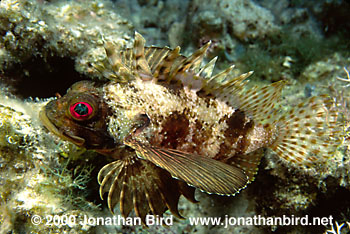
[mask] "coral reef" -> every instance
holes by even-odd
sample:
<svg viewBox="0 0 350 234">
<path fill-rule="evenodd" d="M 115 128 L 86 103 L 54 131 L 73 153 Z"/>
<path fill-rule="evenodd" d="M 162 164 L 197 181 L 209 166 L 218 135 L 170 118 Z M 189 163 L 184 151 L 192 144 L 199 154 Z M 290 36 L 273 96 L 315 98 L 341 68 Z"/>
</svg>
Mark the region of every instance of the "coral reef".
<svg viewBox="0 0 350 234">
<path fill-rule="evenodd" d="M 92 217 L 112 217 L 98 196 L 96 175 L 106 159 L 91 152 L 82 152 L 69 143 L 60 140 L 45 131 L 37 118 L 38 109 L 48 101 L 43 99 L 62 92 L 77 80 L 101 78 L 94 66 L 105 59 L 104 41 L 111 41 L 122 46 L 130 45 L 134 28 L 145 36 L 149 44 L 177 46 L 181 45 L 187 54 L 211 39 L 210 57 L 219 55 L 218 68 L 224 68 L 234 62 L 241 71 L 256 70 L 251 82 L 268 82 L 283 79 L 290 81 L 284 92 L 281 109 L 287 110 L 297 101 L 324 93 L 329 94 L 339 104 L 328 108 L 339 108 L 339 124 L 349 127 L 350 118 L 349 111 L 350 105 L 347 83 L 336 78 L 346 78 L 343 68 L 350 66 L 349 51 L 349 2 L 340 0 L 304 1 L 242 1 L 193 0 L 189 1 L 135 0 L 104 1 L 100 0 L 87 1 L 1 0 L 0 5 L 0 213 L 0 233 L 56 233 L 60 232 L 81 233 L 107 232 L 154 233 L 257 233 L 270 233 L 274 231 L 286 233 L 309 233 L 322 232 L 332 227 L 276 226 L 248 226 L 190 225 L 189 217 L 262 216 L 332 216 L 339 224 L 349 222 L 350 168 L 349 138 L 346 138 L 332 159 L 315 169 L 299 169 L 281 162 L 270 152 L 266 152 L 256 180 L 245 190 L 235 197 L 224 197 L 207 195 L 197 191 L 196 197 L 200 204 L 192 204 L 181 198 L 179 210 L 186 220 L 175 219 L 171 227 L 152 226 L 145 230 L 142 226 L 118 225 L 114 226 L 80 225 L 33 225 L 31 218 L 35 215 L 66 215 L 81 218 L 85 215 Z M 346 134 L 350 129 L 344 128 Z"/>
<path fill-rule="evenodd" d="M 127 20 L 124 19 L 114 12 L 111 3 L 106 1 L 88 1 L 84 2 L 76 1 L 59 1 L 47 2 L 32 0 L 21 1 L 13 0 L 5 0 L 0 2 L 0 30 L 1 34 L 0 41 L 0 70 L 18 69 L 18 64 L 23 67 L 27 63 L 37 58 L 48 63 L 44 66 L 50 71 L 49 63 L 53 57 L 65 58 L 73 61 L 73 65 L 78 72 L 91 75 L 97 75 L 92 66 L 94 62 L 104 58 L 103 41 L 110 40 L 127 46 L 132 27 Z M 25 77 L 31 76 L 31 70 L 28 69 L 22 73 L 13 75 Z"/>
<path fill-rule="evenodd" d="M 1 102 L 0 111 L 0 181 L 1 185 L 0 192 L 0 203 L 1 211 L 0 225 L 1 233 L 15 232 L 16 233 L 32 231 L 52 232 L 62 230 L 62 228 L 54 225 L 45 225 L 44 221 L 39 225 L 35 225 L 30 219 L 35 215 L 39 215 L 43 221 L 47 215 L 70 215 L 74 214 L 81 215 L 85 214 L 88 215 L 93 211 L 98 212 L 97 206 L 92 203 L 87 201 L 77 190 L 84 191 L 85 187 L 90 179 L 90 175 L 91 169 L 87 166 L 81 168 L 77 168 L 72 172 L 65 167 L 65 163 L 59 163 L 58 158 L 58 154 L 67 144 L 63 142 L 60 149 L 56 144 L 57 140 L 43 130 L 35 113 L 42 106 L 43 102 L 29 102 L 23 103 L 2 94 L 0 98 Z M 71 228 L 77 231 L 84 230 L 84 227 L 78 225 Z M 91 228 L 86 227 L 85 231 Z"/>
<path fill-rule="evenodd" d="M 185 26 L 185 35 L 189 37 L 187 41 L 191 42 L 190 47 L 196 47 L 201 46 L 210 40 L 213 42 L 210 49 L 212 56 L 220 55 L 222 57 L 231 62 L 235 59 L 242 48 L 240 44 L 257 39 L 264 39 L 274 34 L 278 33 L 281 29 L 279 25 L 275 24 L 275 20 L 273 14 L 267 9 L 260 6 L 254 1 L 243 1 L 239 0 L 231 1 L 217 1 L 213 0 L 199 1 L 195 0 L 191 2 L 186 20 L 182 22 Z"/>
<path fill-rule="evenodd" d="M 218 33 L 223 32 L 224 27 L 229 32 L 235 37 L 243 41 L 259 38 L 264 38 L 279 31 L 280 27 L 274 23 L 274 17 L 269 10 L 260 6 L 253 1 L 243 1 L 239 0 L 231 1 L 214 1 L 210 0 L 206 1 L 195 1 L 192 1 L 191 7 L 195 9 L 194 14 L 192 17 L 192 23 L 201 30 L 197 31 L 199 35 L 195 35 L 200 37 L 214 33 Z"/>
<path fill-rule="evenodd" d="M 262 7 L 258 5 L 252 1 L 243 1 L 239 0 L 235 1 L 230 1 L 220 1 L 219 9 L 222 11 L 224 16 L 231 28 L 233 35 L 240 40 L 244 40 L 260 38 L 264 38 L 268 35 L 274 33 L 281 29 L 274 22 L 274 16 L 267 9 Z"/>
<path fill-rule="evenodd" d="M 335 219 L 342 223 L 348 221 L 349 211 L 349 204 L 346 198 L 350 193 L 350 180 L 349 176 L 350 168 L 350 156 L 348 148 L 349 140 L 345 137 L 343 142 L 330 160 L 316 168 L 308 169 L 294 168 L 289 165 L 282 164 L 273 154 L 269 153 L 265 154 L 265 159 L 262 165 L 265 170 L 261 173 L 261 177 L 258 178 L 258 182 L 271 181 L 265 186 L 270 186 L 271 192 L 268 200 L 259 198 L 259 203 L 264 204 L 257 207 L 267 214 L 284 214 L 288 213 L 302 215 L 306 214 L 315 215 L 333 215 Z M 285 100 L 284 106 L 289 107 L 297 100 L 309 95 L 317 95 L 327 93 L 336 101 L 334 105 L 327 108 L 337 108 L 339 113 L 339 125 L 348 126 L 350 119 L 348 113 L 349 98 L 346 94 L 346 88 L 342 82 L 336 77 L 346 77 L 347 75 L 342 68 L 342 65 L 349 64 L 350 58 L 341 56 L 339 53 L 334 53 L 332 56 L 309 65 L 301 75 L 304 82 L 295 84 L 287 88 L 284 94 Z M 310 86 L 315 87 L 311 93 L 305 91 Z M 348 131 L 345 127 L 343 131 Z"/>
<path fill-rule="evenodd" d="M 181 26 L 180 22 L 184 22 L 187 13 L 187 9 L 190 1 L 184 0 L 174 1 L 152 0 L 148 1 L 138 0 L 120 0 L 115 3 L 119 13 L 123 16 L 131 21 L 138 32 L 147 37 L 147 41 L 152 45 L 163 46 L 169 46 L 168 39 L 169 41 L 173 40 L 172 36 L 179 38 L 179 40 L 169 45 L 174 46 L 178 46 L 182 36 L 181 33 L 173 34 L 170 35 L 170 31 L 174 31 L 179 32 Z"/>
</svg>

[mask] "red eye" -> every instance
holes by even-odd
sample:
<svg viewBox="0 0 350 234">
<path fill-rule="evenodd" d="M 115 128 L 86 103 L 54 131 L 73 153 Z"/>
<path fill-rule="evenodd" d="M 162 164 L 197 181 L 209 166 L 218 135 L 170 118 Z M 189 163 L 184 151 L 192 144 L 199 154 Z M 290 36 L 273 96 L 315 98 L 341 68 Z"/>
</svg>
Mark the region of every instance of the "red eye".
<svg viewBox="0 0 350 234">
<path fill-rule="evenodd" d="M 84 120 L 90 117 L 93 112 L 93 108 L 92 107 L 89 103 L 85 102 L 77 102 L 70 106 L 70 112 L 73 118 L 77 119 L 78 120 Z"/>
</svg>

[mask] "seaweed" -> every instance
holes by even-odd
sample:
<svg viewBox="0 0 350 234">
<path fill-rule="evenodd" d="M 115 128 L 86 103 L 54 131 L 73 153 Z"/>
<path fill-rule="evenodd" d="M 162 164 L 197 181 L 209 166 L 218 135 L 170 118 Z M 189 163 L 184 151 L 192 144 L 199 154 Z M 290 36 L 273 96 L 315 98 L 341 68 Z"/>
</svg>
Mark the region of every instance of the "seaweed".
<svg viewBox="0 0 350 234">
<path fill-rule="evenodd" d="M 255 70 L 255 76 L 263 80 L 276 81 L 284 78 L 282 74 L 288 70 L 292 79 L 297 79 L 299 76 L 307 66 L 317 61 L 325 58 L 334 52 L 338 52 L 348 56 L 349 54 L 350 43 L 343 34 L 339 33 L 339 35 L 327 38 L 321 38 L 311 34 L 303 35 L 297 38 L 291 29 L 286 27 L 281 32 L 263 40 L 257 40 L 246 45 L 246 51 L 239 57 L 238 62 L 244 64 L 246 70 Z M 285 66 L 284 62 L 286 57 L 291 57 L 291 66 Z"/>
</svg>

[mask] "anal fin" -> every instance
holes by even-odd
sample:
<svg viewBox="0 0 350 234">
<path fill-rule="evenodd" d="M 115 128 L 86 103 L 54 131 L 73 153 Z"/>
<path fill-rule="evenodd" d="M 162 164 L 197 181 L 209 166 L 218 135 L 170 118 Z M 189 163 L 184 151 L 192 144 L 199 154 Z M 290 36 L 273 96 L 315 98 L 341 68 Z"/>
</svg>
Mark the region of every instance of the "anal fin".
<svg viewBox="0 0 350 234">
<path fill-rule="evenodd" d="M 243 170 L 248 177 L 249 182 L 253 182 L 254 178 L 258 171 L 258 167 L 261 161 L 261 159 L 264 155 L 264 149 L 260 148 L 260 149 L 254 151 L 247 154 L 242 154 L 236 155 L 230 158 L 229 158 L 227 162 Z"/>
</svg>

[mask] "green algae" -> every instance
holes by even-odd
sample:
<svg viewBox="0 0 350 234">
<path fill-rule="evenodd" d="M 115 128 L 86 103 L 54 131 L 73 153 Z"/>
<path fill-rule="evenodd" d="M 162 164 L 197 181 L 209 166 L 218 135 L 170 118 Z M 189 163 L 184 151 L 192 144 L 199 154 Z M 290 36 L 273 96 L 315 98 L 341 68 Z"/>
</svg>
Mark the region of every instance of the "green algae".
<svg viewBox="0 0 350 234">
<path fill-rule="evenodd" d="M 34 118 L 24 112 L 26 112 L 25 105 L 31 106 L 35 103 L 20 104 L 18 101 L 9 99 L 2 99 L 2 103 L 11 103 L 11 107 L 0 104 L 0 182 L 2 186 L 0 188 L 0 210 L 2 211 L 0 217 L 0 226 L 2 230 L 12 231 L 18 233 L 29 230 L 34 231 L 44 231 L 50 233 L 61 231 L 68 228 L 54 227 L 46 226 L 44 222 L 39 225 L 33 225 L 30 218 L 34 215 L 38 215 L 42 217 L 49 215 L 60 215 L 72 213 L 92 215 L 99 210 L 98 206 L 87 200 L 87 184 L 91 179 L 92 165 L 80 164 L 82 165 L 74 165 L 74 170 L 68 169 L 69 159 L 58 160 L 59 154 L 63 150 L 52 149 L 54 142 L 52 137 L 43 131 L 43 129 Z M 78 225 L 74 229 L 81 232 L 82 227 Z M 69 150 L 64 153 L 70 157 Z"/>
<path fill-rule="evenodd" d="M 291 30 L 286 28 L 279 33 L 263 40 L 254 41 L 254 46 L 247 46 L 245 52 L 238 58 L 238 62 L 245 65 L 242 66 L 246 69 L 250 69 L 255 71 L 255 76 L 259 79 L 273 81 L 277 81 L 284 78 L 293 79 L 300 76 L 307 66 L 332 55 L 333 53 L 337 52 L 341 53 L 345 57 L 350 55 L 349 51 L 350 45 L 345 35 L 340 35 L 327 38 L 322 38 L 312 35 L 303 35 L 299 37 L 296 37 Z M 290 57 L 290 65 L 283 63 L 286 61 L 286 57 Z M 285 76 L 280 74 L 289 74 Z"/>
</svg>

